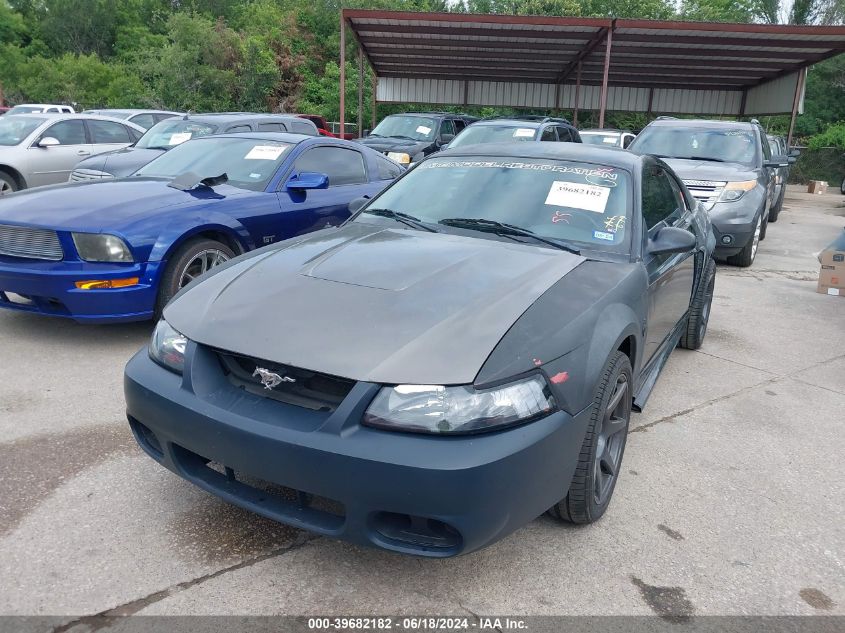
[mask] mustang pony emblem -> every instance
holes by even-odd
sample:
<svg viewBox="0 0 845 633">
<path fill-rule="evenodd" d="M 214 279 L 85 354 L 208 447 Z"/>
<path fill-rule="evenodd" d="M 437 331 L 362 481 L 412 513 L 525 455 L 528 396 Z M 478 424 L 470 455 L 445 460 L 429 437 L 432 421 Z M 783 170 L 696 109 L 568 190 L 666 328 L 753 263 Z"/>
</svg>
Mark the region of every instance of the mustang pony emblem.
<svg viewBox="0 0 845 633">
<path fill-rule="evenodd" d="M 270 390 L 274 388 L 283 382 L 296 382 L 296 379 L 286 376 L 281 376 L 264 368 L 257 367 L 251 376 L 255 377 L 259 377 L 265 389 Z"/>
</svg>

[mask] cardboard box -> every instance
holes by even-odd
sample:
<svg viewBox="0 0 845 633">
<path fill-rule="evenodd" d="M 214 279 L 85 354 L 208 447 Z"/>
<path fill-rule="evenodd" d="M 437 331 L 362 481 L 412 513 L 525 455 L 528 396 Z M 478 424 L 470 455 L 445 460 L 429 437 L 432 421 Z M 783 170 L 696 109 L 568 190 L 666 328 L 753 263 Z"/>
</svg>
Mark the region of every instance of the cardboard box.
<svg viewBox="0 0 845 633">
<path fill-rule="evenodd" d="M 845 297 L 845 230 L 838 237 L 819 254 L 818 258 L 821 265 L 817 292 L 834 296 Z"/>
<path fill-rule="evenodd" d="M 809 182 L 808 187 L 808 193 L 813 194 L 824 194 L 827 190 L 829 184 L 825 181 L 820 181 L 814 180 Z"/>
</svg>

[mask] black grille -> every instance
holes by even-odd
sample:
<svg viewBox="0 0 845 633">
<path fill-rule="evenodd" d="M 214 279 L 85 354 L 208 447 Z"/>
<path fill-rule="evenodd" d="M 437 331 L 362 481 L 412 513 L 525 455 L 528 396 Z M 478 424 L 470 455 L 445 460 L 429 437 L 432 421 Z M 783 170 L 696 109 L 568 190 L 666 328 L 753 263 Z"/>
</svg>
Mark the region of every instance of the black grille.
<svg viewBox="0 0 845 633">
<path fill-rule="evenodd" d="M 218 351 L 217 354 L 230 382 L 252 394 L 312 410 L 333 412 L 354 386 L 355 381 L 330 375 L 261 360 L 245 356 Z M 264 386 L 257 369 L 277 375 L 282 381 L 270 389 Z"/>
</svg>

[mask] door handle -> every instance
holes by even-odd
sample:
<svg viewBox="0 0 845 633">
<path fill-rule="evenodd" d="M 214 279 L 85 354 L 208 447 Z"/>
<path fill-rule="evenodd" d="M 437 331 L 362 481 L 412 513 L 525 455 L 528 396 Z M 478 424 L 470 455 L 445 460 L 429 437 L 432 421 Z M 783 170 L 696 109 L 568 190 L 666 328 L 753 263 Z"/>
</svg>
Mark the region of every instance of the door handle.
<svg viewBox="0 0 845 633">
<path fill-rule="evenodd" d="M 88 156 L 91 154 L 90 151 L 82 150 L 78 150 L 77 153 L 77 155 L 82 156 Z"/>
</svg>

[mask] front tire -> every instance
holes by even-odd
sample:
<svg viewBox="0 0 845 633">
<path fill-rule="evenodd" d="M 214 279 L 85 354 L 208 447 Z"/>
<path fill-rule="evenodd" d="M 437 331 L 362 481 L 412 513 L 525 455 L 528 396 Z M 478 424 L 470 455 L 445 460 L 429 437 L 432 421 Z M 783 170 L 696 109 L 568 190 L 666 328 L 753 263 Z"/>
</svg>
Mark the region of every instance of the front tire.
<svg viewBox="0 0 845 633">
<path fill-rule="evenodd" d="M 624 353 L 616 351 L 607 362 L 595 391 L 588 428 L 581 449 L 575 473 L 566 496 L 548 511 L 551 515 L 563 521 L 579 524 L 591 523 L 601 518 L 609 505 L 618 477 L 626 443 L 632 404 L 633 379 L 630 361 Z"/>
<path fill-rule="evenodd" d="M 772 223 L 777 222 L 778 217 L 780 212 L 781 212 L 785 197 L 785 191 L 786 185 L 784 184 L 781 189 L 781 191 L 777 201 L 770 211 L 769 218 L 769 222 Z"/>
<path fill-rule="evenodd" d="M 760 236 L 762 229 L 762 216 L 758 214 L 754 231 L 748 242 L 740 252 L 727 258 L 727 262 L 732 265 L 742 267 L 750 267 L 756 257 L 757 251 L 759 246 Z"/>
<path fill-rule="evenodd" d="M 16 181 L 6 172 L 0 171 L 0 196 L 1 196 L 18 191 L 19 188 Z"/>
<path fill-rule="evenodd" d="M 686 349 L 695 350 L 700 348 L 705 337 L 708 324 L 714 291 L 716 272 L 716 262 L 709 257 L 703 268 L 702 279 L 691 301 L 686 331 L 680 340 L 680 346 Z"/>
<path fill-rule="evenodd" d="M 165 306 L 178 291 L 196 278 L 204 274 L 213 268 L 227 261 L 235 256 L 233 250 L 228 246 L 220 242 L 209 239 L 195 239 L 187 242 L 177 249 L 166 266 L 159 288 L 155 310 L 157 319 L 160 316 Z"/>
</svg>

